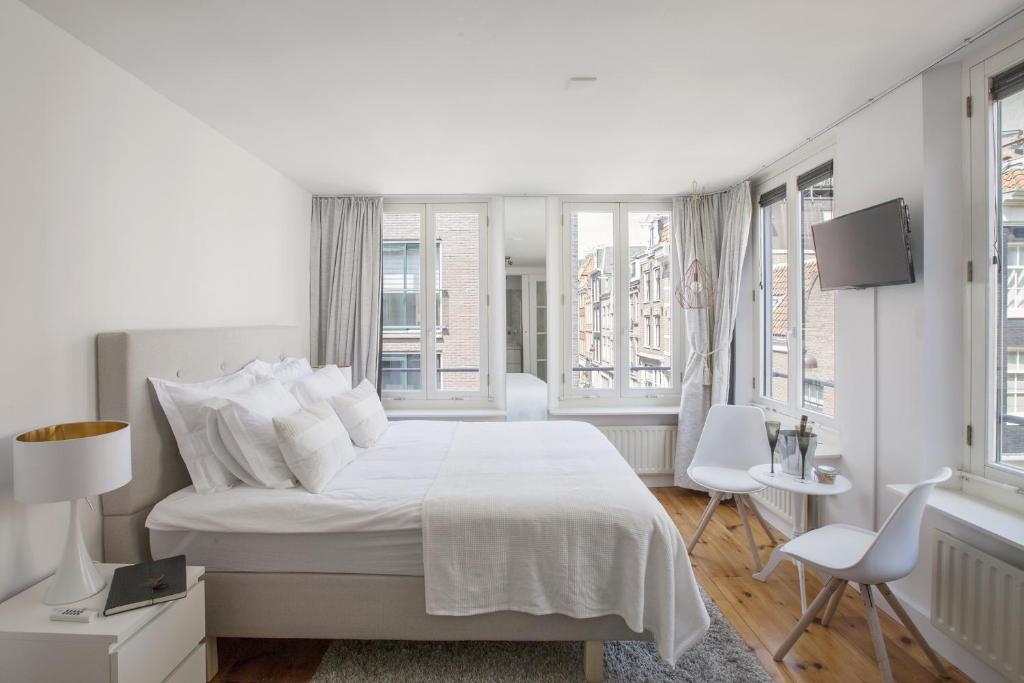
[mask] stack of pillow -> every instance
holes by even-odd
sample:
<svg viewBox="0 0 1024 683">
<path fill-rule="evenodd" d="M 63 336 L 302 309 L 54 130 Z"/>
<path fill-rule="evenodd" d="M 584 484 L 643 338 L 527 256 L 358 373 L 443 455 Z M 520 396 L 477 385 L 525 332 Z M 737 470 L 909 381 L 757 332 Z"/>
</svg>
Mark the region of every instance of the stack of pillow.
<svg viewBox="0 0 1024 683">
<path fill-rule="evenodd" d="M 307 359 L 288 358 L 276 363 L 255 360 L 237 372 L 201 383 L 182 383 L 150 378 L 169 422 L 197 493 L 221 492 L 240 482 L 254 487 L 287 488 L 300 484 L 310 492 L 321 493 L 332 478 L 355 458 L 354 446 L 369 447 L 387 430 L 388 420 L 373 385 L 367 379 L 354 389 L 348 376 L 333 364 L 314 371 Z"/>
</svg>

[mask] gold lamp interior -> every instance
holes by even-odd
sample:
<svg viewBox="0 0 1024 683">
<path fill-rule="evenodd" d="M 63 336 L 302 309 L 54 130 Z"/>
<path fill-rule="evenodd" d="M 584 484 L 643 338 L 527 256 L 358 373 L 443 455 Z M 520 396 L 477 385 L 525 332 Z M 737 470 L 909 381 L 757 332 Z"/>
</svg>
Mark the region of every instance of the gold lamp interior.
<svg viewBox="0 0 1024 683">
<path fill-rule="evenodd" d="M 86 421 L 60 424 L 40 428 L 26 432 L 16 437 L 16 441 L 28 443 L 70 440 L 93 437 L 115 432 L 128 427 L 128 423 L 116 421 Z"/>
</svg>

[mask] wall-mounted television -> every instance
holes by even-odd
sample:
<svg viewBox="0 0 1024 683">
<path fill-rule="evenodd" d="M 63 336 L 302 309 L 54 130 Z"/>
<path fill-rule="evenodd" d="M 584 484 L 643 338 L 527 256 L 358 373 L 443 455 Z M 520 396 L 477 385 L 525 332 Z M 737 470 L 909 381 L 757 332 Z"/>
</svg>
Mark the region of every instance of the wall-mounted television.
<svg viewBox="0 0 1024 683">
<path fill-rule="evenodd" d="M 811 227 L 821 290 L 853 289 L 911 283 L 916 280 L 911 252 L 909 214 L 904 199 L 898 198 L 871 207 L 847 214 Z"/>
</svg>

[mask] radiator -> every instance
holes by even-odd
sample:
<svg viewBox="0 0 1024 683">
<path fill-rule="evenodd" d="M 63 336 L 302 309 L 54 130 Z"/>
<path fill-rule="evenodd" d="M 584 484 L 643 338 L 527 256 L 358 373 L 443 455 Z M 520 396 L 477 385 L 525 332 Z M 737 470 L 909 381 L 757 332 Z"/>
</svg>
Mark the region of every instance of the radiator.
<svg viewBox="0 0 1024 683">
<path fill-rule="evenodd" d="M 782 520 L 791 525 L 795 523 L 795 519 L 793 505 L 793 495 L 785 491 L 770 487 L 752 495 L 757 501 L 757 502 L 767 508 Z"/>
<path fill-rule="evenodd" d="M 940 530 L 936 530 L 933 570 L 933 587 L 931 618 L 933 625 L 999 672 L 1009 680 L 1024 682 L 1024 572 L 967 544 Z"/>
<path fill-rule="evenodd" d="M 655 475 L 672 474 L 674 470 L 674 458 L 677 430 L 676 426 L 599 426 L 598 428 L 612 443 L 638 475 Z"/>
</svg>

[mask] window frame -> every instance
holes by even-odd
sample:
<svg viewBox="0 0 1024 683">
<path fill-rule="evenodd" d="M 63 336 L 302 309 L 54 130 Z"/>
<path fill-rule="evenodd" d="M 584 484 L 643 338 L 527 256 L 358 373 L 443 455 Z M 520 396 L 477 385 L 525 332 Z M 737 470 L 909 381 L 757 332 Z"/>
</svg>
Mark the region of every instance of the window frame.
<svg viewBox="0 0 1024 683">
<path fill-rule="evenodd" d="M 998 344 L 995 323 L 998 316 L 999 265 L 994 263 L 992 258 L 1000 242 L 998 231 L 1002 222 L 1000 181 L 991 174 L 998 162 L 995 152 L 995 102 L 990 92 L 991 78 L 1024 62 L 1024 40 L 974 64 L 968 71 L 968 91 L 974 110 L 966 123 L 969 148 L 967 171 L 970 202 L 970 229 L 968 257 L 973 265 L 973 276 L 967 287 L 965 322 L 968 351 L 965 370 L 968 389 L 967 423 L 972 435 L 965 447 L 963 468 L 972 474 L 990 481 L 1017 487 L 1024 487 L 1024 470 L 997 462 L 998 437 L 996 416 L 1000 405 L 997 398 Z"/>
<path fill-rule="evenodd" d="M 672 340 L 670 354 L 670 385 L 666 387 L 629 387 L 630 356 L 629 336 L 632 313 L 629 286 L 632 268 L 628 255 L 629 249 L 628 215 L 635 212 L 667 213 L 671 215 L 673 242 L 677 236 L 675 225 L 676 218 L 671 200 L 614 201 L 579 201 L 564 199 L 561 205 L 562 240 L 561 283 L 564 291 L 561 324 L 564 332 L 560 345 L 562 363 L 559 402 L 569 402 L 586 398 L 588 406 L 620 406 L 678 397 L 681 390 L 682 346 L 683 342 L 681 310 L 670 301 Z M 612 257 L 615 265 L 612 307 L 615 323 L 614 387 L 605 389 L 586 389 L 573 387 L 572 335 L 579 333 L 574 328 L 573 318 L 578 312 L 572 308 L 576 274 L 571 269 L 571 216 L 574 211 L 606 211 L 612 214 Z M 645 300 L 644 273 L 653 278 L 653 269 L 640 269 L 640 290 L 635 300 L 640 322 L 643 326 L 643 304 L 654 302 Z M 676 249 L 673 243 L 669 249 L 672 279 L 670 291 L 674 292 L 680 275 Z"/>
<path fill-rule="evenodd" d="M 803 160 L 798 164 L 758 183 L 752 197 L 756 219 L 755 225 L 757 258 L 754 263 L 755 303 L 756 318 L 754 351 L 756 355 L 753 402 L 795 420 L 805 414 L 814 422 L 830 429 L 836 429 L 841 413 L 840 377 L 834 377 L 835 408 L 834 415 L 829 415 L 803 403 L 805 376 L 801 361 L 803 357 L 803 337 L 801 330 L 804 313 L 803 278 L 802 200 L 797 181 L 798 176 L 836 158 L 834 149 L 828 148 Z M 770 280 L 771 276 L 766 267 L 770 240 L 764 229 L 764 208 L 758 202 L 759 196 L 784 185 L 786 189 L 784 201 L 786 211 L 788 327 L 785 337 L 788 343 L 788 379 L 786 400 L 782 401 L 767 395 L 766 371 L 776 338 L 767 334 L 771 327 L 770 317 L 766 315 L 767 303 L 771 295 Z M 835 172 L 833 171 L 833 202 L 838 195 Z M 837 335 L 834 335 L 835 357 L 839 352 Z M 835 317 L 837 327 L 839 307 L 835 306 Z"/>
<path fill-rule="evenodd" d="M 380 390 L 385 401 L 417 400 L 429 402 L 455 400 L 485 400 L 490 396 L 489 341 L 489 271 L 487 237 L 489 221 L 489 203 L 484 201 L 446 202 L 384 201 L 383 213 L 418 213 L 420 217 L 420 288 L 417 298 L 417 307 L 422 311 L 418 337 L 420 341 L 421 375 L 421 388 L 417 390 Z M 427 301 L 437 301 L 438 293 L 444 290 L 445 275 L 443 266 L 444 245 L 437 242 L 436 214 L 453 212 L 479 213 L 478 255 L 479 259 L 479 342 L 480 346 L 479 375 L 479 386 L 477 390 L 437 389 L 435 379 L 439 374 L 439 352 L 437 348 L 437 336 L 443 332 L 436 305 L 425 307 Z M 423 244 L 436 244 L 435 249 L 423 249 Z M 434 334 L 424 334 L 424 330 L 434 330 Z M 416 352 L 381 352 L 386 353 L 412 353 Z"/>
</svg>

